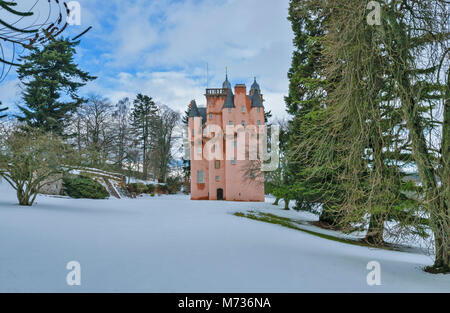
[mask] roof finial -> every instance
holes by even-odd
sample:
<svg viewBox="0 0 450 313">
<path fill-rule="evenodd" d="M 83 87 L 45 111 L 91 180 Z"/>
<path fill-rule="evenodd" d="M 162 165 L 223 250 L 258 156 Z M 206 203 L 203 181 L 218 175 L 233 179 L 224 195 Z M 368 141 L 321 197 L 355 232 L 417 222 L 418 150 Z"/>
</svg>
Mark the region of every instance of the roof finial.
<svg viewBox="0 0 450 313">
<path fill-rule="evenodd" d="M 222 86 L 223 89 L 231 89 L 231 85 L 228 79 L 228 67 L 226 67 L 226 78 Z"/>
<path fill-rule="evenodd" d="M 255 90 L 260 91 L 260 87 L 256 80 L 256 75 L 254 78 L 254 81 L 251 87 L 251 91 Z"/>
</svg>

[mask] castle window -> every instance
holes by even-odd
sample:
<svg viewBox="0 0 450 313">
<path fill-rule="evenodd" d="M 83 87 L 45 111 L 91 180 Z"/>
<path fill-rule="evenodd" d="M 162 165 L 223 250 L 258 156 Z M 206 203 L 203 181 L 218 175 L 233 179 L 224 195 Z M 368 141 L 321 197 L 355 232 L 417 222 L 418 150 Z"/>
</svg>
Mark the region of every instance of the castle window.
<svg viewBox="0 0 450 313">
<path fill-rule="evenodd" d="M 214 101 L 210 100 L 209 105 L 212 106 L 213 106 L 213 102 Z"/>
<path fill-rule="evenodd" d="M 233 126 L 233 121 L 229 121 L 229 125 L 232 126 Z"/>
<path fill-rule="evenodd" d="M 258 113 L 260 113 L 260 109 L 262 108 L 258 107 L 257 110 Z"/>
<path fill-rule="evenodd" d="M 261 121 L 259 120 L 257 120 L 257 125 L 261 125 Z"/>
<path fill-rule="evenodd" d="M 220 181 L 220 176 L 216 176 L 216 181 Z"/>
<path fill-rule="evenodd" d="M 197 173 L 197 183 L 202 183 L 206 182 L 204 180 L 204 171 L 202 170 L 198 170 Z"/>
<path fill-rule="evenodd" d="M 215 163 L 215 169 L 220 169 L 220 160 L 216 160 Z"/>
<path fill-rule="evenodd" d="M 237 142 L 235 139 L 233 142 L 233 147 L 237 147 Z"/>
<path fill-rule="evenodd" d="M 245 112 L 245 106 L 242 106 L 241 111 L 244 112 Z"/>
<path fill-rule="evenodd" d="M 246 121 L 242 120 L 241 125 L 244 126 L 245 126 L 245 122 Z"/>
<path fill-rule="evenodd" d="M 228 112 L 231 113 L 232 111 L 232 109 L 230 108 L 228 108 Z"/>
<path fill-rule="evenodd" d="M 209 118 L 212 119 L 213 115 L 211 114 L 210 113 Z"/>
<path fill-rule="evenodd" d="M 236 160 L 237 159 L 233 158 L 232 157 L 231 162 L 232 165 L 236 164 Z"/>
</svg>

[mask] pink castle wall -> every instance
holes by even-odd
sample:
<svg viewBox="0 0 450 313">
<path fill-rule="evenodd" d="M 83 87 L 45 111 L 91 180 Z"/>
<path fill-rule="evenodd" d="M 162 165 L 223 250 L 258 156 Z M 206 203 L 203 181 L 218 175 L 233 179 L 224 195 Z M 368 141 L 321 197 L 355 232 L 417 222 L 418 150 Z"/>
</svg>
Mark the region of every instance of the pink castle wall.
<svg viewBox="0 0 450 313">
<path fill-rule="evenodd" d="M 253 180 L 246 177 L 245 169 L 248 165 L 248 156 L 243 160 L 237 160 L 235 165 L 231 161 L 226 159 L 226 148 L 225 137 L 222 142 L 223 148 L 222 158 L 219 169 L 215 169 L 215 160 L 196 160 L 194 154 L 198 152 L 194 150 L 193 140 L 194 117 L 189 117 L 189 127 L 191 131 L 191 200 L 217 200 L 217 191 L 220 187 L 223 191 L 223 196 L 224 200 L 233 201 L 264 201 L 264 178 L 262 174 Z M 226 97 L 225 95 L 216 96 L 206 95 L 207 101 L 207 120 L 204 126 L 207 130 L 210 125 L 219 125 L 224 131 L 231 120 L 234 125 L 240 125 L 243 120 L 246 126 L 253 125 L 257 126 L 257 120 L 264 126 L 264 109 L 251 108 L 251 101 L 247 95 L 245 85 L 236 85 L 234 99 L 235 107 L 229 113 L 227 108 L 222 110 Z M 205 182 L 201 184 L 197 182 L 197 171 L 203 169 Z M 203 138 L 202 143 L 203 150 L 205 150 L 205 143 L 207 138 Z M 247 134 L 246 139 L 246 149 L 248 150 L 249 142 Z M 242 106 L 245 106 L 245 112 L 242 112 Z M 235 151 L 235 158 L 237 159 L 237 151 Z M 215 179 L 219 176 L 219 180 Z"/>
</svg>

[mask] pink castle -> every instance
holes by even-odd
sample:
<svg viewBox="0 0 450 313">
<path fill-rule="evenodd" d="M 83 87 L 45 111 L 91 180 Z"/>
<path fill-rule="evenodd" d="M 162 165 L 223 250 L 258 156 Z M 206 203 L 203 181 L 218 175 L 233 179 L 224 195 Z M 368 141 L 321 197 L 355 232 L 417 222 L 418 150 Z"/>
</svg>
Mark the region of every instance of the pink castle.
<svg viewBox="0 0 450 313">
<path fill-rule="evenodd" d="M 227 125 L 257 126 L 265 124 L 263 97 L 259 86 L 255 79 L 248 95 L 245 84 L 235 85 L 234 94 L 227 76 L 222 88 L 206 89 L 206 107 L 197 107 L 196 102 L 192 100 L 189 107 L 189 128 L 191 136 L 190 150 L 191 168 L 191 200 L 215 200 L 264 202 L 264 175 L 259 171 L 256 176 L 252 170 L 249 175 L 247 170 L 250 166 L 248 155 L 248 140 L 246 140 L 246 158 L 237 158 L 237 140 L 233 141 L 231 145 L 227 145 L 223 135 L 222 157 L 207 158 L 194 156 L 203 152 L 211 147 L 205 143 L 214 135 L 210 126 L 219 127 L 225 132 Z M 234 157 L 227 159 L 227 149 L 234 150 Z M 201 141 L 201 151 L 197 151 L 200 143 L 194 146 L 194 140 Z M 203 128 L 196 131 L 194 125 Z M 217 144 L 214 144 L 212 150 L 216 149 Z"/>
</svg>

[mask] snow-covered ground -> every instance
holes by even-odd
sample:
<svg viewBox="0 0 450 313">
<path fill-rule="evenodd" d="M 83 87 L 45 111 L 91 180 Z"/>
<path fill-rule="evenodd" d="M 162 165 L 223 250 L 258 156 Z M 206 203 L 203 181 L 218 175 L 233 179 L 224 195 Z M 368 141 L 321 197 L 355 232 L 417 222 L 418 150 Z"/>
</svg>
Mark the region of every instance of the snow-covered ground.
<svg viewBox="0 0 450 313">
<path fill-rule="evenodd" d="M 332 241 L 287 228 L 234 216 L 233 212 L 253 209 L 295 216 L 297 212 L 281 213 L 269 203 L 246 203 L 191 201 L 184 195 L 140 198 L 136 199 L 80 200 L 39 196 L 34 207 L 18 207 L 13 191 L 5 183 L 0 182 L 0 292 L 110 292 L 339 292 L 450 292 L 450 276 L 426 274 L 421 268 L 433 263 L 431 257 L 420 254 L 371 249 Z M 77 260 L 81 265 L 81 286 L 68 286 L 66 282 L 66 263 Z M 367 265 L 371 261 L 378 261 L 381 266 L 381 286 L 369 286 L 366 281 Z"/>
</svg>

